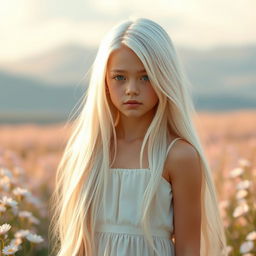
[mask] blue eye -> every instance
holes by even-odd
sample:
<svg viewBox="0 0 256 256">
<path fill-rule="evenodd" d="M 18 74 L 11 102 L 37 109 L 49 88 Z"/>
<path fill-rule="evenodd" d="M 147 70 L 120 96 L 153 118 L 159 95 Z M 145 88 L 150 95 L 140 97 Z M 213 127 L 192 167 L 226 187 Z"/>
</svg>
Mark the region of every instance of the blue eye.
<svg viewBox="0 0 256 256">
<path fill-rule="evenodd" d="M 114 79 L 120 81 L 120 79 L 116 79 L 117 77 L 121 77 L 124 78 L 124 76 L 120 75 L 118 75 L 114 77 Z"/>
<path fill-rule="evenodd" d="M 114 80 L 119 81 L 125 80 L 125 77 L 122 75 L 117 75 L 113 77 Z M 145 81 L 149 81 L 149 79 L 148 75 L 144 75 L 143 77 L 142 75 L 143 80 Z"/>
<path fill-rule="evenodd" d="M 149 79 L 148 75 L 145 75 L 141 77 L 146 77 L 146 80 L 144 81 L 149 81 Z"/>
</svg>

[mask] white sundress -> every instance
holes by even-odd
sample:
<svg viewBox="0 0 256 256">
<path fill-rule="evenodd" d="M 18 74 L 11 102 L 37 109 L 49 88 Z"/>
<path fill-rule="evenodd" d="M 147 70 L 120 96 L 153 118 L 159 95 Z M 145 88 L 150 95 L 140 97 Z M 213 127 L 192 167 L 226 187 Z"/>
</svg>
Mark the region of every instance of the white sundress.
<svg viewBox="0 0 256 256">
<path fill-rule="evenodd" d="M 151 170 L 146 168 L 140 169 L 110 168 L 110 176 L 109 185 L 103 199 L 106 200 L 106 208 L 100 210 L 97 218 L 96 235 L 95 239 L 96 243 L 96 256 L 158 256 L 148 244 L 143 234 L 142 228 L 139 225 L 139 214 L 141 210 L 143 195 L 151 175 Z M 173 216 L 172 189 L 170 184 L 162 177 L 155 199 L 150 210 L 150 221 L 154 244 L 160 256 L 175 256 L 174 244 L 171 238 L 173 231 Z M 175 138 L 168 147 L 167 154 L 175 141 L 181 138 Z"/>
</svg>

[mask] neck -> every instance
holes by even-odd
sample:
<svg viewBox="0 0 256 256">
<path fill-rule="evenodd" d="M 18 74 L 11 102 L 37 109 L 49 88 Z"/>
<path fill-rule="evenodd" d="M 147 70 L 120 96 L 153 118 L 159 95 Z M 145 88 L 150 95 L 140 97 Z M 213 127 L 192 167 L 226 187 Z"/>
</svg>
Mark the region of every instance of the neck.
<svg viewBox="0 0 256 256">
<path fill-rule="evenodd" d="M 121 114 L 120 115 L 120 119 L 118 124 L 116 127 L 117 140 L 122 140 L 126 142 L 131 142 L 141 140 L 144 138 L 148 128 L 153 118 L 153 115 L 149 113 L 149 114 L 143 116 L 137 117 L 128 117 Z"/>
</svg>

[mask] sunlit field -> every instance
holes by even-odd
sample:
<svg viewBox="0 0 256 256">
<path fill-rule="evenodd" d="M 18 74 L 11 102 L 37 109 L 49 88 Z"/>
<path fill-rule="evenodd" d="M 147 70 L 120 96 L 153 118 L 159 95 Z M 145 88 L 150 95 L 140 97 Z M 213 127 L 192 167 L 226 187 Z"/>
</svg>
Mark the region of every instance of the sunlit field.
<svg viewBox="0 0 256 256">
<path fill-rule="evenodd" d="M 67 139 L 70 133 L 70 127 L 67 123 L 48 126 L 27 125 L 13 126 L 0 126 L 0 237 L 1 255 L 44 256 L 48 255 L 49 242 L 48 237 L 49 216 L 48 209 L 49 198 L 53 190 L 56 168 L 61 156 Z M 241 255 L 248 256 L 256 255 L 256 149 L 256 111 L 217 113 L 200 113 L 195 120 L 197 130 L 208 160 L 213 172 L 213 177 L 215 182 L 219 204 L 228 241 L 228 251 L 231 256 Z"/>
</svg>

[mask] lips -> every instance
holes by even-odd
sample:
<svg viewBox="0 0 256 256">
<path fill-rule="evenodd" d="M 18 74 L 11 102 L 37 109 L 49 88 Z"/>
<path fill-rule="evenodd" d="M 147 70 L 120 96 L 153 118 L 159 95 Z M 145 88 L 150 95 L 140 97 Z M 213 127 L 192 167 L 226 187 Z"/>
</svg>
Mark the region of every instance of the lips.
<svg viewBox="0 0 256 256">
<path fill-rule="evenodd" d="M 125 104 L 141 104 L 141 103 L 135 100 L 129 100 L 124 103 Z"/>
</svg>

